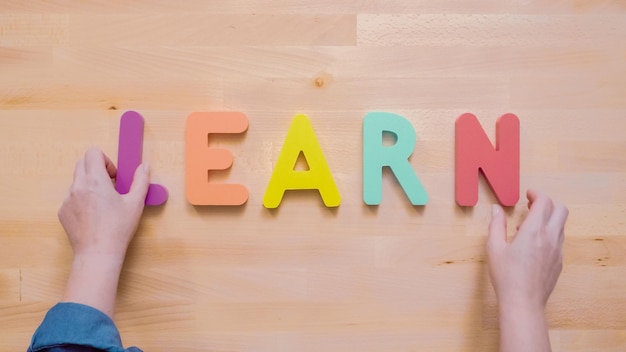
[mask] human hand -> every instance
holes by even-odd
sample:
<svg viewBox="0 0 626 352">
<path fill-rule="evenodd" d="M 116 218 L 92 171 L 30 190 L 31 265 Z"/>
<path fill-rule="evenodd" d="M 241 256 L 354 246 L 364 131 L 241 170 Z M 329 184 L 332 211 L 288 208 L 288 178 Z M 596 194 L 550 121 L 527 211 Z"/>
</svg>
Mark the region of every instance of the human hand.
<svg viewBox="0 0 626 352">
<path fill-rule="evenodd" d="M 144 164 L 137 168 L 129 194 L 119 195 L 114 188 L 112 180 L 116 175 L 116 167 L 100 149 L 92 148 L 85 153 L 84 158 L 78 161 L 74 173 L 74 179 L 67 196 L 58 213 L 58 217 L 66 232 L 75 257 L 96 255 L 115 258 L 123 260 L 128 246 L 138 226 L 149 184 L 149 168 Z"/>
<path fill-rule="evenodd" d="M 66 232 L 74 254 L 74 259 L 62 301 L 80 303 L 93 307 L 112 317 L 114 309 L 118 281 L 128 246 L 138 226 L 149 184 L 149 172 L 146 165 L 141 165 L 135 172 L 132 187 L 126 195 L 120 195 L 114 188 L 112 180 L 116 175 L 116 168 L 108 157 L 101 150 L 93 148 L 86 152 L 84 158 L 78 161 L 74 173 L 74 180 L 66 198 L 58 212 L 58 217 Z"/>
<path fill-rule="evenodd" d="M 498 205 L 494 205 L 487 246 L 490 276 L 501 309 L 520 309 L 527 310 L 542 314 L 549 297 L 555 286 L 562 269 L 562 245 L 564 238 L 564 226 L 568 216 L 568 209 L 564 206 L 555 202 L 546 195 L 530 189 L 527 193 L 529 212 L 526 218 L 518 228 L 517 233 L 512 240 L 507 241 L 506 218 L 502 208 Z"/>
</svg>

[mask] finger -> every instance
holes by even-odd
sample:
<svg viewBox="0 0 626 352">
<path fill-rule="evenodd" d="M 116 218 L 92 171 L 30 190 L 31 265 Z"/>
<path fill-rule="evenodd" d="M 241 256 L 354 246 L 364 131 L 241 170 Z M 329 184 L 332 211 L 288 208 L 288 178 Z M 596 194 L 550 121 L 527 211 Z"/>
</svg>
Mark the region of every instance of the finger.
<svg viewBox="0 0 626 352">
<path fill-rule="evenodd" d="M 549 231 L 549 233 L 559 237 L 559 240 L 562 241 L 564 234 L 564 227 L 568 217 L 569 213 L 568 208 L 561 204 L 555 204 L 554 209 L 552 215 L 547 224 L 546 227 Z"/>
<path fill-rule="evenodd" d="M 103 159 L 103 153 L 98 148 L 92 147 L 87 149 L 84 156 L 85 162 L 85 169 L 88 174 L 96 170 L 104 164 Z"/>
<path fill-rule="evenodd" d="M 127 195 L 130 198 L 134 201 L 139 202 L 143 205 L 146 197 L 149 185 L 149 166 L 144 163 L 140 165 L 135 171 L 132 184 L 129 191 Z"/>
<path fill-rule="evenodd" d="M 529 212 L 519 229 L 518 234 L 531 233 L 539 233 L 541 228 L 546 225 L 552 214 L 553 206 L 552 200 L 546 195 L 530 189 L 527 194 L 529 202 Z"/>
<path fill-rule="evenodd" d="M 85 175 L 85 171 L 84 158 L 81 158 L 76 164 L 73 175 L 73 182 L 75 183 L 81 178 Z"/>
<path fill-rule="evenodd" d="M 546 202 L 546 206 L 543 213 L 544 217 L 544 222 L 547 222 L 550 218 L 552 214 L 554 203 L 550 197 L 544 193 L 538 191 L 533 189 L 528 189 L 527 196 L 529 200 L 529 210 L 535 202 L 541 203 Z"/>
<path fill-rule="evenodd" d="M 488 246 L 498 248 L 503 246 L 507 244 L 506 218 L 504 214 L 503 209 L 499 205 L 495 204 L 492 207 L 492 214 L 491 221 L 489 227 L 488 242 Z"/>
<path fill-rule="evenodd" d="M 528 189 L 526 194 L 528 201 L 528 209 L 530 209 L 531 208 L 534 201 L 538 196 L 538 192 L 536 190 L 532 189 Z"/>
<path fill-rule="evenodd" d="M 91 148 L 86 151 L 85 156 L 85 170 L 87 175 L 95 177 L 101 179 L 110 180 L 109 172 L 107 170 L 106 162 L 104 154 L 100 149 L 96 148 Z"/>
<path fill-rule="evenodd" d="M 105 167 L 108 174 L 111 179 L 115 178 L 117 174 L 117 169 L 115 165 L 107 155 L 103 153 L 105 163 Z"/>
<path fill-rule="evenodd" d="M 564 241 L 564 229 L 562 229 L 559 234 L 558 238 L 558 242 L 560 246 L 562 246 Z"/>
</svg>

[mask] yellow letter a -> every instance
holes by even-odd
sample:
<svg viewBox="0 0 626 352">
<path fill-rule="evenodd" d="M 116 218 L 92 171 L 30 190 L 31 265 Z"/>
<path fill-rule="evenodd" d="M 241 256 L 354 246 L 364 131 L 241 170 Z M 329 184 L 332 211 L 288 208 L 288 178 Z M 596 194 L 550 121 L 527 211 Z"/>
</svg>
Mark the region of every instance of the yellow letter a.
<svg viewBox="0 0 626 352">
<path fill-rule="evenodd" d="M 326 207 L 338 207 L 341 201 L 339 193 L 310 122 L 306 115 L 300 114 L 294 117 L 267 188 L 264 197 L 263 203 L 266 208 L 277 208 L 280 204 L 286 190 L 292 190 L 317 189 L 321 196 Z M 298 157 L 301 152 L 310 168 L 306 171 L 298 171 L 294 170 Z"/>
</svg>

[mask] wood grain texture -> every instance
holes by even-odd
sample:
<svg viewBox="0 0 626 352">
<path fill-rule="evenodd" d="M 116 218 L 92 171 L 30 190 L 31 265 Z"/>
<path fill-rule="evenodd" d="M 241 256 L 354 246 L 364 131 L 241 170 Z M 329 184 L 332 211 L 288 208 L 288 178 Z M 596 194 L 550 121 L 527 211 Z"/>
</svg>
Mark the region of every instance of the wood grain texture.
<svg viewBox="0 0 626 352">
<path fill-rule="evenodd" d="M 468 210 L 454 204 L 454 119 L 465 111 L 475 113 L 492 139 L 496 118 L 509 111 L 521 117 L 521 188 L 541 188 L 569 205 L 571 211 L 566 233 L 563 273 L 547 309 L 554 351 L 626 351 L 626 5 L 621 0 L 483 0 L 357 1 L 353 0 L 91 1 L 4 0 L 0 6 L 0 351 L 24 350 L 36 326 L 62 293 L 72 254 L 55 214 L 69 185 L 74 164 L 88 146 L 97 145 L 115 157 L 119 119 L 123 110 L 139 110 L 146 119 L 144 159 L 151 162 L 153 181 L 167 186 L 171 196 L 164 208 L 147 210 L 130 252 L 120 284 L 116 320 L 126 342 L 153 351 L 497 351 L 496 299 L 486 273 L 484 242 L 493 196 L 481 181 L 478 206 Z M 235 208 L 191 207 L 184 198 L 184 121 L 191 111 L 243 111 L 251 122 L 244 136 L 211 140 L 233 151 L 236 160 L 232 170 L 215 176 L 215 181 L 243 183 L 251 190 L 248 204 Z M 427 207 L 411 207 L 391 173 L 384 173 L 382 205 L 368 208 L 362 202 L 362 119 L 366 112 L 383 110 L 401 114 L 411 121 L 419 138 L 411 163 L 431 197 Z M 292 117 L 299 112 L 309 115 L 342 197 L 340 208 L 327 210 L 315 192 L 288 193 L 279 209 L 270 212 L 262 207 L 262 198 Z M 509 212 L 510 232 L 526 213 L 523 199 Z"/>
</svg>

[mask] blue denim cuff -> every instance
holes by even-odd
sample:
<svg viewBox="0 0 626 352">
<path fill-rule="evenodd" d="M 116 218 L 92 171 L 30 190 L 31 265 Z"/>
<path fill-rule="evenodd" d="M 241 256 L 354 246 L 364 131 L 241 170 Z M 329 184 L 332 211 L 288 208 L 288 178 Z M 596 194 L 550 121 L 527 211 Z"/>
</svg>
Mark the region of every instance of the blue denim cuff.
<svg viewBox="0 0 626 352">
<path fill-rule="evenodd" d="M 123 348 L 119 332 L 114 323 L 106 314 L 92 307 L 86 305 L 66 302 L 57 304 L 49 310 L 43 321 L 34 334 L 28 351 L 36 352 L 58 347 L 71 345 L 78 346 L 86 346 L 109 352 L 142 352 L 136 348 L 131 348 L 127 350 Z"/>
</svg>

